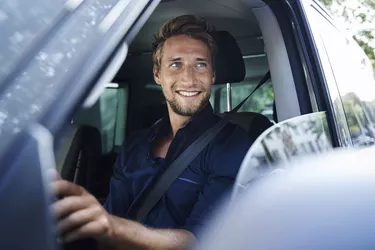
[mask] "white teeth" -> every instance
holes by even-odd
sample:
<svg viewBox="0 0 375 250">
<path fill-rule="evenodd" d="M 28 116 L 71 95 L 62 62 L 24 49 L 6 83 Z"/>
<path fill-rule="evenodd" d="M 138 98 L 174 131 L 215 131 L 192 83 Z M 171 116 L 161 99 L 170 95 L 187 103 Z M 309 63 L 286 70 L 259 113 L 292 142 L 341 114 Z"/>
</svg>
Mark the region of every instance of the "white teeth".
<svg viewBox="0 0 375 250">
<path fill-rule="evenodd" d="M 184 96 L 190 96 L 188 97 L 196 95 L 200 92 L 191 92 L 183 91 L 179 91 L 178 93 Z"/>
</svg>

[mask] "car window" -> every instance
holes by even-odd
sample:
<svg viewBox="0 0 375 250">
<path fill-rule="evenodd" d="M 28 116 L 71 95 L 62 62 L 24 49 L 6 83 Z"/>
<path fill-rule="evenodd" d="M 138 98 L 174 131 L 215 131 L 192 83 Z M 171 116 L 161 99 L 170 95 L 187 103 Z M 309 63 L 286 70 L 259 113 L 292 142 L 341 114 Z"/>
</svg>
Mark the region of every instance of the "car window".
<svg viewBox="0 0 375 250">
<path fill-rule="evenodd" d="M 346 147 L 351 146 L 352 142 L 348 126 L 344 109 L 336 82 L 335 76 L 328 56 L 322 39 L 320 30 L 325 28 L 323 26 L 332 25 L 328 19 L 316 9 L 311 5 L 306 5 L 306 11 L 315 44 L 317 50 L 317 54 L 320 60 L 321 69 L 325 78 L 331 101 L 333 105 L 333 112 L 335 116 L 336 120 L 337 134 L 341 146 Z"/>
<path fill-rule="evenodd" d="M 375 83 L 374 74 L 371 63 L 362 50 L 352 38 L 347 37 L 344 33 L 339 31 L 336 27 L 324 20 L 318 12 L 311 9 L 308 13 L 316 23 L 312 23 L 315 39 L 322 40 L 323 48 L 328 57 L 329 65 L 324 66 L 325 76 L 331 70 L 333 74 L 333 78 L 329 80 L 337 85 L 338 95 L 334 94 L 333 87 L 330 88 L 331 96 L 333 103 L 336 108 L 341 105 L 343 107 L 351 138 L 354 145 L 371 145 L 375 143 L 375 128 L 374 124 L 375 118 Z"/>
<path fill-rule="evenodd" d="M 102 143 L 102 153 L 109 153 L 122 145 L 125 139 L 125 127 L 127 115 L 128 95 L 128 88 L 126 85 L 121 87 L 116 83 L 109 83 L 103 93 L 98 100 L 92 107 L 79 110 L 74 117 L 73 122 L 79 125 L 89 125 L 95 127 L 100 131 Z"/>
<path fill-rule="evenodd" d="M 347 40 L 335 29 L 331 26 L 331 30 L 326 29 L 326 33 L 322 34 L 323 41 L 327 49 L 327 53 L 330 59 L 343 104 L 352 140 L 354 145 L 370 145 L 375 143 L 375 129 L 374 125 L 375 117 L 375 82 L 372 75 L 371 65 L 368 61 L 366 62 L 365 57 L 353 40 Z M 345 51 L 345 63 L 342 62 L 342 52 Z"/>
<path fill-rule="evenodd" d="M 0 32 L 1 36 L 0 49 L 0 62 L 2 66 L 0 73 L 0 156 L 4 153 L 11 142 L 16 139 L 19 134 L 31 124 L 40 123 L 55 136 L 66 124 L 66 118 L 80 101 L 84 99 L 90 89 L 97 87 L 113 78 L 126 55 L 129 32 L 137 32 L 141 25 L 135 25 L 149 16 L 155 4 L 149 4 L 149 0 L 125 1 L 112 0 L 92 1 L 44 1 L 46 0 L 28 2 L 17 0 L 0 1 Z"/>
<path fill-rule="evenodd" d="M 36 38 L 44 32 L 48 31 L 64 12 L 64 0 L 48 1 L 42 0 L 28 1 L 13 0 L 9 1 L 1 1 L 0 14 L 0 26 L 2 39 L 0 39 L 0 80 L 3 80 L 11 71 L 15 70 L 20 60 L 24 53 L 28 53 L 32 48 Z"/>
<path fill-rule="evenodd" d="M 244 55 L 243 58 L 246 72 L 244 81 L 230 84 L 230 95 L 231 105 L 228 105 L 228 86 L 224 84 L 218 85 L 213 85 L 210 101 L 214 109 L 215 113 L 222 113 L 233 109 L 249 95 L 262 79 L 269 70 L 267 55 L 265 54 L 259 54 L 255 55 Z M 263 114 L 272 121 L 274 118 L 274 94 L 272 82 L 270 79 L 254 93 L 244 104 L 238 112 L 254 112 Z"/>
<path fill-rule="evenodd" d="M 240 109 L 239 112 L 255 112 L 263 114 L 271 120 L 274 120 L 273 113 L 274 98 L 274 94 L 271 82 L 267 82 L 252 95 Z M 231 85 L 231 97 L 232 101 L 231 110 L 235 107 L 247 97 L 253 90 L 257 85 L 259 81 L 257 80 L 246 80 L 240 83 L 235 83 Z M 223 85 L 218 85 L 213 87 L 210 101 L 214 108 L 215 112 L 222 113 L 227 111 L 227 87 Z"/>
</svg>

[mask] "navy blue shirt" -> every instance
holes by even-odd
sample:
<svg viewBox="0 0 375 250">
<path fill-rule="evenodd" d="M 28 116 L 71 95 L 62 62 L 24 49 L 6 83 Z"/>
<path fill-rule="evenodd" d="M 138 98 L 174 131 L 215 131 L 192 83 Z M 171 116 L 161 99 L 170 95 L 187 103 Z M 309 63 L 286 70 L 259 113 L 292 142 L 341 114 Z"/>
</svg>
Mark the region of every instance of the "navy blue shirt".
<svg viewBox="0 0 375 250">
<path fill-rule="evenodd" d="M 157 228 L 184 229 L 196 234 L 204 222 L 205 218 L 209 215 L 222 195 L 231 190 L 233 184 L 241 163 L 251 143 L 247 133 L 235 124 L 228 124 L 191 163 L 188 167 L 171 186 L 162 198 L 143 221 L 145 225 Z M 207 106 L 185 126 L 178 131 L 170 145 L 165 159 L 153 158 L 152 149 L 162 136 L 167 136 L 170 131 L 170 123 L 167 116 L 149 129 L 133 135 L 123 148 L 114 167 L 114 174 L 110 183 L 110 193 L 104 206 L 109 213 L 124 218 L 133 218 L 145 196 L 157 179 L 174 160 L 196 139 L 220 120 L 218 116 L 214 115 L 211 105 Z"/>
</svg>

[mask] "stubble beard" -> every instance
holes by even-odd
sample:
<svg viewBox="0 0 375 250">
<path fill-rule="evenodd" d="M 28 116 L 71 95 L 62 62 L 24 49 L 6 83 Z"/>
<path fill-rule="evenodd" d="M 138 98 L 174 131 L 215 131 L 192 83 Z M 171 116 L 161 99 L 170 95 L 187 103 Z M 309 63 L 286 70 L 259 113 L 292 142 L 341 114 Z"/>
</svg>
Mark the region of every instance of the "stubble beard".
<svg viewBox="0 0 375 250">
<path fill-rule="evenodd" d="M 199 104 L 195 105 L 182 105 L 175 97 L 171 99 L 166 99 L 171 109 L 177 114 L 181 116 L 187 116 L 191 117 L 195 115 L 201 111 L 207 104 L 209 101 L 210 96 L 210 92 L 203 92 L 205 93 L 200 93 L 205 95 L 199 102 Z"/>
</svg>

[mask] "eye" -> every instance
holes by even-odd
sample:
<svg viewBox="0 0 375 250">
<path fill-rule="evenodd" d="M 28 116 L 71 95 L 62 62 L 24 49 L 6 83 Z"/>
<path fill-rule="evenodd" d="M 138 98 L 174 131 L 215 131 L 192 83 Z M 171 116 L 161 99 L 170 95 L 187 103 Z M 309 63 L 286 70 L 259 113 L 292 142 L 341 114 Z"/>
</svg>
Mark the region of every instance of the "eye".
<svg viewBox="0 0 375 250">
<path fill-rule="evenodd" d="M 180 68 L 182 64 L 180 63 L 182 62 L 175 62 L 170 65 L 172 68 Z"/>
<path fill-rule="evenodd" d="M 207 63 L 201 62 L 196 65 L 198 68 L 206 68 L 208 66 Z"/>
</svg>

